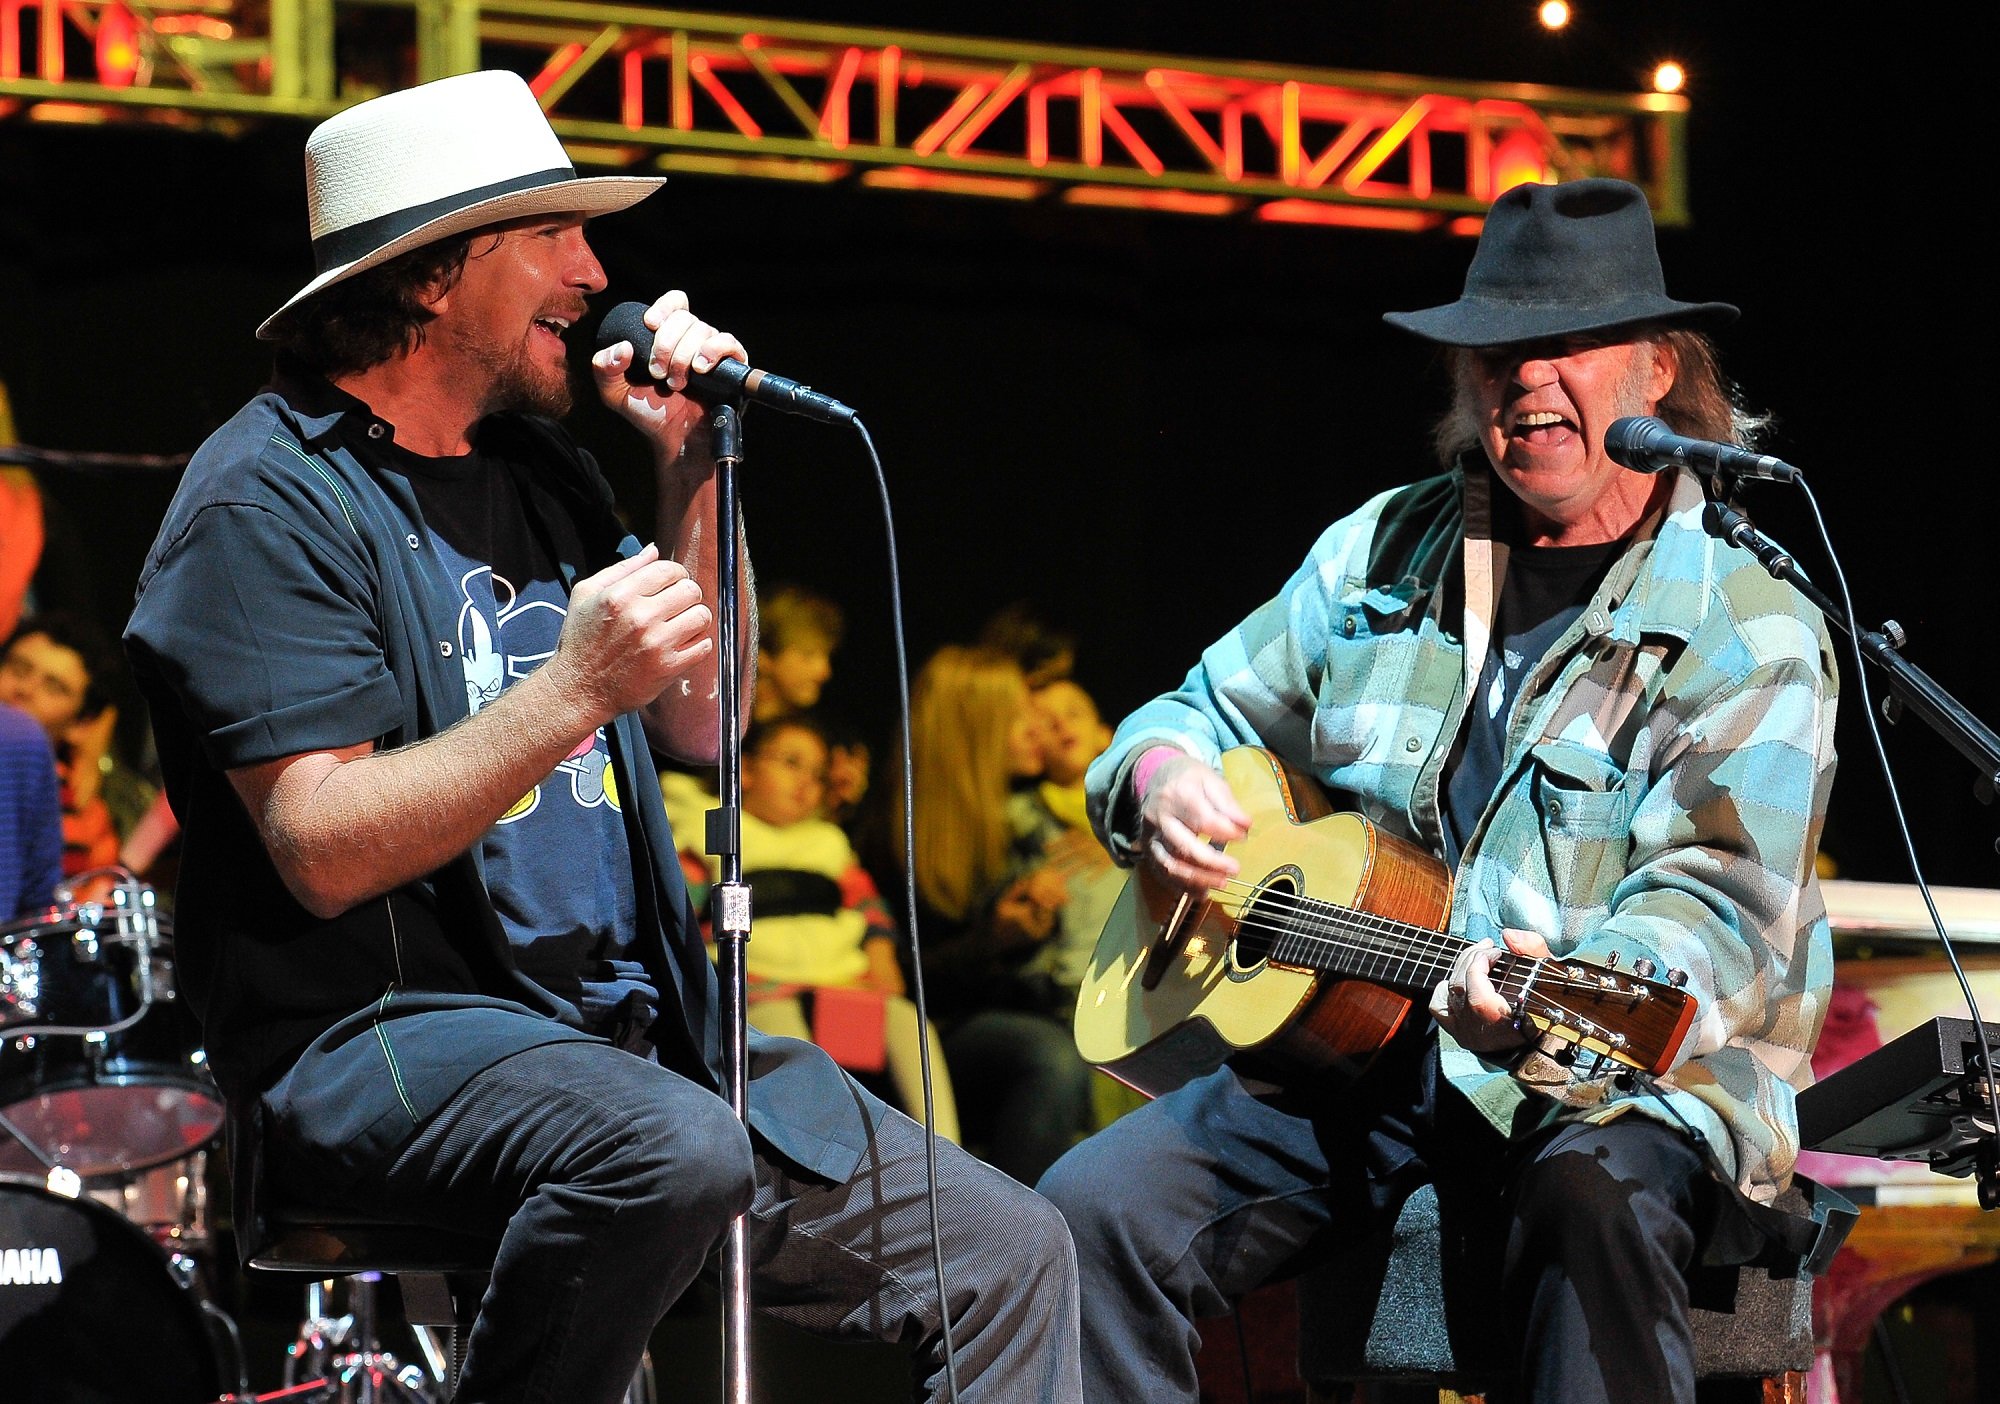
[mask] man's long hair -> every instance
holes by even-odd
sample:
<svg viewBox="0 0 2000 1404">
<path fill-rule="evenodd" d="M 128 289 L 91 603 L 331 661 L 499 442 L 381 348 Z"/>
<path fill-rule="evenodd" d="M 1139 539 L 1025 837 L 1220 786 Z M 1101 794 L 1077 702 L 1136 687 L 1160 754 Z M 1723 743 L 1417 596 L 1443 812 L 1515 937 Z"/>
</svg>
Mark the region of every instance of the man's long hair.
<svg viewBox="0 0 2000 1404">
<path fill-rule="evenodd" d="M 1723 375 L 1715 345 L 1707 335 L 1689 328 L 1653 326 L 1636 329 L 1628 339 L 1670 350 L 1678 365 L 1673 385 L 1656 409 L 1657 416 L 1679 434 L 1751 448 L 1771 417 L 1745 408 L 1738 388 Z M 1441 463 L 1449 468 L 1461 455 L 1480 446 L 1480 429 L 1471 379 L 1474 351 L 1466 348 L 1448 348 L 1445 362 L 1452 389 L 1452 403 L 1433 429 L 1433 445 Z"/>
<path fill-rule="evenodd" d="M 424 340 L 426 326 L 436 315 L 425 300 L 455 283 L 465 267 L 474 233 L 419 247 L 311 296 L 284 314 L 271 333 L 279 355 L 331 379 L 360 372 L 416 349 Z"/>
</svg>

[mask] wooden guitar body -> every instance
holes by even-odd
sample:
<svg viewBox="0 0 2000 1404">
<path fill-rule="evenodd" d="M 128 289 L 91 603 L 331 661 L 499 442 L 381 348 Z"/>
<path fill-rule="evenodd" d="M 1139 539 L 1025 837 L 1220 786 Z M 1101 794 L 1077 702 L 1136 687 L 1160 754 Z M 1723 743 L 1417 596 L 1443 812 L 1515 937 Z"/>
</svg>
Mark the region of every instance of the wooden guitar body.
<svg viewBox="0 0 2000 1404">
<path fill-rule="evenodd" d="M 1249 1048 L 1291 1070 L 1357 1073 L 1395 1032 L 1410 1010 L 1412 999 L 1376 983 L 1270 962 L 1254 931 L 1240 941 L 1232 903 L 1206 901 L 1182 911 L 1179 898 L 1135 874 L 1113 909 L 1080 989 L 1076 1033 L 1084 1059 L 1151 1096 L 1171 1089 Z M 1423 927 L 1442 927 L 1449 909 L 1450 881 L 1436 859 L 1352 813 L 1331 813 L 1316 784 L 1295 782 L 1275 756 L 1254 747 L 1226 752 L 1220 767 L 1252 823 L 1249 836 L 1226 849 L 1242 865 L 1241 880 L 1262 892 L 1293 891 Z"/>
<path fill-rule="evenodd" d="M 1353 813 L 1332 813 L 1316 784 L 1290 774 L 1268 751 L 1245 747 L 1224 753 L 1219 767 L 1251 821 L 1249 834 L 1226 849 L 1240 864 L 1239 876 L 1199 899 L 1154 886 L 1142 871 L 1128 882 L 1105 925 L 1079 991 L 1075 1036 L 1084 1059 L 1151 1096 L 1165 1092 L 1247 1053 L 1260 1071 L 1275 1077 L 1358 1072 L 1391 1037 L 1469 943 L 1444 931 L 1451 897 L 1451 877 L 1435 858 Z M 1696 1003 L 1679 988 L 1650 980 L 1651 966 L 1635 973 L 1568 958 L 1503 955 L 1492 966 L 1494 986 L 1513 1007 L 1524 1031 L 1551 1049 L 1653 1073 L 1667 1071 L 1694 1019 Z"/>
</svg>

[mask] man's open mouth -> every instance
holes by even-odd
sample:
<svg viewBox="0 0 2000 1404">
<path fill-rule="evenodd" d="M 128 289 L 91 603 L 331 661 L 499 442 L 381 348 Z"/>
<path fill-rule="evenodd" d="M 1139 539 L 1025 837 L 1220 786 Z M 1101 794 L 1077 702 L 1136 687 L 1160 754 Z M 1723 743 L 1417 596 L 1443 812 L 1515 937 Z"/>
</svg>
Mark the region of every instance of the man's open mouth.
<svg viewBox="0 0 2000 1404">
<path fill-rule="evenodd" d="M 1517 416 L 1510 427 L 1509 438 L 1534 446 L 1552 444 L 1578 432 L 1578 425 L 1553 411 L 1538 411 Z"/>
</svg>

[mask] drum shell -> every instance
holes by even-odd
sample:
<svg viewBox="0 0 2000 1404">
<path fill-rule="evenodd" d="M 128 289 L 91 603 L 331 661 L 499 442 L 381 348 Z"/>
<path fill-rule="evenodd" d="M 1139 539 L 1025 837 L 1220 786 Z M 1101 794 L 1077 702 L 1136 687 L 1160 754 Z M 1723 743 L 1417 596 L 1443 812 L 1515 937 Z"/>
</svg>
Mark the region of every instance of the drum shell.
<svg viewBox="0 0 2000 1404">
<path fill-rule="evenodd" d="M 174 1162 L 125 1175 L 87 1181 L 83 1193 L 141 1228 L 168 1252 L 202 1253 L 209 1245 L 208 1188 L 208 1154 L 204 1151 Z"/>
<path fill-rule="evenodd" d="M 43 1404 L 206 1404 L 220 1393 L 217 1363 L 196 1299 L 176 1281 L 165 1254 L 141 1230 L 92 1200 L 70 1200 L 30 1186 L 0 1184 L 0 1377 L 8 1398 Z"/>
<path fill-rule="evenodd" d="M 36 1142 L 40 1156 L 0 1135 L 0 1173 L 39 1175 L 46 1159 L 89 1178 L 123 1174 L 176 1161 L 207 1144 L 221 1127 L 222 1102 L 196 1051 L 200 1039 L 193 1019 L 174 998 L 171 937 L 152 933 L 142 943 L 120 935 L 113 914 L 94 920 L 88 909 L 77 909 L 49 928 L 25 930 L 7 938 L 15 967 L 33 969 L 40 989 L 33 1024 L 17 1009 L 8 1010 L 9 1027 L 0 1029 L 0 1113 Z M 32 1027 L 108 1028 L 136 1015 L 136 1022 L 113 1033 L 8 1033 Z M 149 987 L 153 1003 L 146 1009 L 140 993 Z"/>
</svg>

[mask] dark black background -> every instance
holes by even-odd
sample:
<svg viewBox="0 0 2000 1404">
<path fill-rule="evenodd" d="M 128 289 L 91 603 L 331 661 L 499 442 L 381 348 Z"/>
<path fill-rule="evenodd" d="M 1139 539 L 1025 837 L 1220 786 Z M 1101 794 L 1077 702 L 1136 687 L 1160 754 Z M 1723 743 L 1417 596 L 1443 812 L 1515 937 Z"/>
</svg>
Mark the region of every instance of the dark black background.
<svg viewBox="0 0 2000 1404">
<path fill-rule="evenodd" d="M 685 286 L 704 315 L 740 333 L 761 364 L 822 386 L 861 408 L 885 455 L 897 506 L 913 651 L 969 636 L 996 606 L 1022 598 L 1079 635 L 1079 673 L 1114 715 L 1175 680 L 1200 649 L 1283 580 L 1322 525 L 1378 489 L 1427 471 L 1425 432 L 1443 397 L 1429 351 L 1382 326 L 1378 315 L 1455 297 L 1470 241 L 686 176 L 637 209 L 592 226 L 618 298 Z M 1692 227 L 1661 236 L 1671 292 L 1738 303 L 1746 314 L 1723 338 L 1727 370 L 1779 418 L 1771 448 L 1809 471 L 1867 623 L 1896 616 L 1910 631 L 1909 656 L 1991 722 L 2000 716 L 1991 622 L 1996 580 L 1989 442 L 1990 236 L 1976 209 L 1992 132 L 1979 47 L 1946 23 L 1791 21 L 1742 3 L 1579 3 L 1571 32 L 1543 33 L 1527 0 L 1303 5 L 1254 0 L 1199 9 L 1122 0 L 999 7 L 857 1 L 757 7 L 767 14 L 1196 55 L 1636 91 L 1654 59 L 1672 53 L 1690 68 Z M 17 122 L 0 125 L 0 363 L 24 441 L 56 449 L 188 451 L 259 385 L 268 365 L 250 330 L 308 277 L 300 160 L 305 124 L 251 125 L 235 136 L 132 126 L 90 129 Z M 751 417 L 746 511 L 762 577 L 812 584 L 845 604 L 851 623 L 829 702 L 886 733 L 891 709 L 887 580 L 874 490 L 856 442 L 841 433 L 761 414 Z M 1969 768 L 1926 732 L 1907 724 L 1888 739 L 1932 879 L 1994 884 L 1996 812 L 1972 799 Z M 169 478 L 53 476 L 47 490 L 87 537 L 93 607 L 117 621 L 171 486 Z M 1847 876 L 1906 880 L 1848 676 L 1830 846 Z M 1751 498 L 1760 522 L 1827 578 L 1807 513 L 1781 488 Z M 577 422 L 630 497 L 646 496 L 636 443 L 592 406 Z"/>
</svg>

